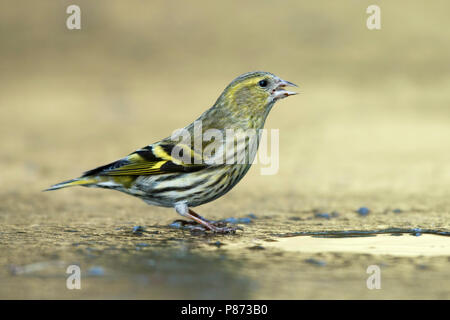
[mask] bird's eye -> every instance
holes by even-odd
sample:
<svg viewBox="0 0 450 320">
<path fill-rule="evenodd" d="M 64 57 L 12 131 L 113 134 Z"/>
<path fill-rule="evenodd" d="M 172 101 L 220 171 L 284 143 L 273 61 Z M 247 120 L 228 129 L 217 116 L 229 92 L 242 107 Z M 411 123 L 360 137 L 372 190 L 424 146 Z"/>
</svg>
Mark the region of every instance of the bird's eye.
<svg viewBox="0 0 450 320">
<path fill-rule="evenodd" d="M 263 88 L 267 86 L 268 85 L 268 81 L 265 79 L 262 80 L 258 82 L 259 86 Z"/>
</svg>

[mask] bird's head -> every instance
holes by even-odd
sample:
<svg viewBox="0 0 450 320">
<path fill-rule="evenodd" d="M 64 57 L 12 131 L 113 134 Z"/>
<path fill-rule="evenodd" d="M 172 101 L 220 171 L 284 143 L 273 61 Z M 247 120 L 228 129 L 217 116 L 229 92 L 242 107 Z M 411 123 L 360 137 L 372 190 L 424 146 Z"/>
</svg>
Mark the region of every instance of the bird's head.
<svg viewBox="0 0 450 320">
<path fill-rule="evenodd" d="M 268 72 L 257 71 L 243 74 L 235 79 L 227 86 L 222 94 L 217 101 L 215 106 L 221 108 L 226 108 L 235 119 L 239 118 L 244 120 L 261 118 L 263 122 L 268 113 L 275 102 L 286 97 L 297 94 L 295 92 L 286 90 L 287 87 L 296 85 L 288 81 L 283 80 L 275 75 Z"/>
<path fill-rule="evenodd" d="M 290 82 L 283 80 L 273 74 L 266 72 L 257 71 L 243 74 L 231 82 L 229 86 L 225 89 L 224 93 L 227 98 L 234 101 L 239 104 L 244 105 L 268 104 L 291 95 L 295 95 L 295 92 L 285 90 L 286 87 L 291 86 L 298 86 Z"/>
</svg>

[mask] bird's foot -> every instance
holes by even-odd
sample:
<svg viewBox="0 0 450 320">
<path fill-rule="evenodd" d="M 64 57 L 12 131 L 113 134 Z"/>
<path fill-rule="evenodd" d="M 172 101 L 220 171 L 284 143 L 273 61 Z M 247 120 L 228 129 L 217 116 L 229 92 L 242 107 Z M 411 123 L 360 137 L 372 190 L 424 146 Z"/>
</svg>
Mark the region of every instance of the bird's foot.
<svg viewBox="0 0 450 320">
<path fill-rule="evenodd" d="M 203 223 L 199 223 L 195 221 L 176 220 L 170 225 L 175 226 L 195 232 L 203 232 L 210 231 L 214 233 L 227 234 L 234 234 L 238 230 L 243 230 L 241 227 L 235 226 L 232 227 L 227 225 L 227 223 L 223 221 L 202 221 Z"/>
<path fill-rule="evenodd" d="M 237 230 L 243 230 L 243 228 L 238 226 L 228 226 L 228 224 L 226 222 L 222 221 L 211 221 L 209 224 L 210 230 L 215 233 L 219 233 L 226 234 L 230 233 L 235 234 Z"/>
</svg>

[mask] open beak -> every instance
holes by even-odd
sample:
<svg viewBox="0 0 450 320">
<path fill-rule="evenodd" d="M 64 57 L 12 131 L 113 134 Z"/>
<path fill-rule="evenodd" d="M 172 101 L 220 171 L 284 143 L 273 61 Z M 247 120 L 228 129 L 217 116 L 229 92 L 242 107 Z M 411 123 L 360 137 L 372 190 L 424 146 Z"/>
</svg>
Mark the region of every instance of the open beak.
<svg viewBox="0 0 450 320">
<path fill-rule="evenodd" d="M 298 87 L 297 85 L 291 82 L 280 79 L 279 83 L 278 84 L 272 91 L 272 96 L 274 100 L 278 100 L 292 95 L 296 95 L 298 93 L 297 92 L 290 91 L 284 89 L 287 87 Z"/>
</svg>

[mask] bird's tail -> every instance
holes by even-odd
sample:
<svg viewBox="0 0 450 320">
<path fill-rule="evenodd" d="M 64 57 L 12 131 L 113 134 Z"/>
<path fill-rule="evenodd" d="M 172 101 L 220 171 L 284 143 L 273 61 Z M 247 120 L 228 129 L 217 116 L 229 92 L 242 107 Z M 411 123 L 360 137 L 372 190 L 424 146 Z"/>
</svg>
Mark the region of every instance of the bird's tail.
<svg viewBox="0 0 450 320">
<path fill-rule="evenodd" d="M 82 178 L 78 178 L 62 182 L 54 185 L 47 189 L 43 190 L 44 191 L 50 191 L 73 186 L 80 186 L 94 184 L 98 182 L 98 180 L 94 178 L 90 177 L 80 177 Z"/>
</svg>

